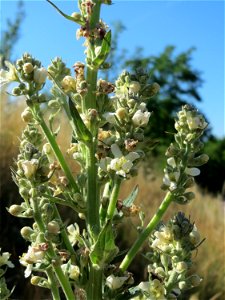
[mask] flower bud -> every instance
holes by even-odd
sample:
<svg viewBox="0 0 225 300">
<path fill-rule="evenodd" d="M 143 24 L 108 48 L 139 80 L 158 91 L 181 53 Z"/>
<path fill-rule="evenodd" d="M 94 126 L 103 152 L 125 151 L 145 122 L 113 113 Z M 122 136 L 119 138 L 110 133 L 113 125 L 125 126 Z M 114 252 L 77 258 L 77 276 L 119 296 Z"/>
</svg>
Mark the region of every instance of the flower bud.
<svg viewBox="0 0 225 300">
<path fill-rule="evenodd" d="M 78 22 L 82 21 L 82 17 L 80 13 L 76 12 L 73 12 L 71 15 L 72 18 L 74 18 L 74 21 L 80 23 Z"/>
<path fill-rule="evenodd" d="M 19 205 L 13 204 L 15 205 L 11 205 L 8 210 L 8 211 L 11 215 L 16 216 L 20 215 L 22 211 L 23 213 L 24 209 Z"/>
<path fill-rule="evenodd" d="M 57 221 L 53 220 L 54 221 L 49 222 L 47 226 L 48 232 L 52 234 L 56 234 L 55 235 L 59 233 L 60 231 L 60 227 Z"/>
<path fill-rule="evenodd" d="M 131 81 L 129 85 L 129 92 L 135 94 L 136 94 L 140 91 L 141 87 L 140 83 L 137 81 Z"/>
<path fill-rule="evenodd" d="M 32 228 L 28 226 L 26 226 L 22 228 L 20 232 L 22 237 L 26 240 L 30 241 L 31 240 L 31 236 L 34 232 Z"/>
<path fill-rule="evenodd" d="M 193 275 L 189 277 L 190 282 L 193 287 L 196 287 L 201 283 L 202 279 L 197 275 Z"/>
<path fill-rule="evenodd" d="M 24 73 L 28 74 L 32 73 L 32 72 L 34 69 L 33 65 L 30 63 L 26 63 L 23 65 L 23 69 Z"/>
<path fill-rule="evenodd" d="M 196 226 L 194 224 L 194 227 L 190 234 L 189 235 L 190 241 L 193 245 L 197 245 L 200 241 L 200 235 L 198 231 L 197 230 Z"/>
<path fill-rule="evenodd" d="M 184 281 L 182 281 L 178 283 L 179 289 L 182 290 L 186 288 L 187 286 L 186 282 Z"/>
<path fill-rule="evenodd" d="M 177 263 L 175 268 L 176 272 L 181 273 L 187 270 L 187 264 L 184 262 L 182 261 Z"/>
<path fill-rule="evenodd" d="M 33 115 L 29 107 L 28 107 L 22 112 L 21 117 L 21 119 L 26 123 L 30 123 L 33 119 Z"/>
<path fill-rule="evenodd" d="M 56 99 L 54 100 L 50 100 L 48 103 L 48 107 L 54 109 L 59 109 L 61 105 L 60 106 L 60 102 Z"/>
<path fill-rule="evenodd" d="M 200 170 L 197 168 L 186 168 L 185 171 L 185 173 L 189 175 L 195 177 L 193 176 L 198 176 L 200 174 Z"/>
<path fill-rule="evenodd" d="M 32 276 L 30 281 L 32 285 L 38 285 L 42 280 L 43 279 L 39 276 Z"/>
<path fill-rule="evenodd" d="M 110 289 L 114 290 L 120 288 L 128 278 L 129 277 L 117 277 L 112 274 L 113 275 L 108 276 L 106 279 L 106 284 Z"/>
<path fill-rule="evenodd" d="M 76 81 L 74 77 L 68 75 L 66 76 L 65 76 L 61 82 L 62 87 L 65 92 L 76 92 Z"/>
<path fill-rule="evenodd" d="M 43 68 L 35 68 L 34 71 L 34 80 L 37 84 L 41 84 L 40 85 L 45 83 L 48 73 L 46 69 L 42 67 Z"/>
<path fill-rule="evenodd" d="M 117 109 L 116 112 L 116 116 L 121 120 L 122 120 L 126 117 L 127 113 L 126 109 L 121 107 L 122 108 Z"/>
</svg>

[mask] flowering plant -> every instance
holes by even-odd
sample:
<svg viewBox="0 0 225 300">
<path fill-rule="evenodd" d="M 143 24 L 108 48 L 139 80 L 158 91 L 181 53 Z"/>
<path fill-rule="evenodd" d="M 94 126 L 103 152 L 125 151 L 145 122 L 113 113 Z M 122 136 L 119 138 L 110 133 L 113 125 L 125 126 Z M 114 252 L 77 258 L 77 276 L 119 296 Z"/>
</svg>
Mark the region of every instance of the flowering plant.
<svg viewBox="0 0 225 300">
<path fill-rule="evenodd" d="M 86 299 L 90 300 L 107 299 L 176 299 L 186 289 L 197 285 L 202 280 L 196 275 L 188 275 L 191 264 L 191 254 L 201 243 L 199 234 L 195 225 L 180 212 L 164 225 L 161 220 L 169 205 L 173 202 L 185 204 L 194 198 L 193 192 L 186 190 L 194 184 L 194 177 L 200 173 L 198 167 L 207 162 L 208 158 L 205 154 L 197 155 L 203 145 L 200 139 L 207 124 L 195 108 L 186 104 L 178 114 L 175 124 L 174 142 L 169 147 L 166 153 L 167 158 L 162 187 L 167 193 L 156 213 L 146 226 L 142 225 L 138 227 L 139 236 L 127 253 L 123 253 L 116 244 L 116 234 L 119 229 L 118 224 L 126 218 L 140 214 L 140 210 L 134 203 L 138 191 L 137 186 L 123 202 L 118 199 L 121 184 L 137 174 L 138 165 L 147 152 L 155 146 L 156 142 L 145 136 L 145 128 L 151 120 L 151 113 L 147 108 L 147 103 L 159 90 L 159 85 L 151 80 L 145 71 L 139 69 L 133 74 L 123 71 L 114 84 L 98 77 L 98 71 L 110 67 L 106 60 L 110 52 L 111 40 L 111 32 L 108 27 L 100 18 L 100 5 L 111 5 L 111 0 L 78 0 L 80 12 L 68 16 L 48 0 L 65 18 L 80 25 L 76 38 L 85 37 L 86 63 L 76 62 L 74 66 L 74 76 L 59 57 L 55 58 L 47 68 L 42 67 L 41 63 L 26 52 L 14 65 L 7 63 L 8 71 L 1 71 L 1 83 L 17 82 L 17 86 L 13 88 L 12 95 L 25 97 L 27 106 L 21 116 L 26 125 L 21 137 L 20 150 L 13 176 L 24 202 L 19 205 L 12 205 L 7 209 L 13 216 L 34 219 L 33 227 L 26 226 L 21 229 L 21 236 L 30 243 L 27 252 L 21 256 L 20 262 L 25 268 L 25 277 L 31 276 L 31 283 L 51 290 L 53 299 L 59 300 L 62 292 L 66 299 Z M 72 135 L 67 137 L 71 144 L 66 153 L 80 165 L 79 173 L 74 176 L 57 141 L 57 137 L 60 129 L 56 127 L 56 117 L 63 109 L 71 126 Z M 148 281 L 137 283 L 128 269 L 134 258 L 147 239 L 149 243 L 149 252 L 145 254 L 149 262 L 148 270 L 149 276 Z M 77 223 L 65 225 L 57 208 L 61 205 L 68 206 L 85 224 L 83 231 Z M 52 84 L 50 100 L 42 91 L 48 78 Z"/>
</svg>

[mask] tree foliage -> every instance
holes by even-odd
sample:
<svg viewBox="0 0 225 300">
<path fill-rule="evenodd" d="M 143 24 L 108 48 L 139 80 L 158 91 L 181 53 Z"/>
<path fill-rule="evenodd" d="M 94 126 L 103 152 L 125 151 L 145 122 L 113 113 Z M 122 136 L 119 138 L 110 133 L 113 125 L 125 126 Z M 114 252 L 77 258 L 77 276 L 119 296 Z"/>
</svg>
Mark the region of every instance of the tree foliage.
<svg viewBox="0 0 225 300">
<path fill-rule="evenodd" d="M 4 62 L 5 60 L 9 60 L 11 59 L 14 47 L 19 38 L 20 32 L 21 24 L 25 16 L 24 6 L 23 1 L 19 1 L 17 7 L 17 11 L 16 16 L 14 20 L 7 19 L 6 29 L 1 33 L 0 54 L 0 68 L 4 67 Z"/>
</svg>

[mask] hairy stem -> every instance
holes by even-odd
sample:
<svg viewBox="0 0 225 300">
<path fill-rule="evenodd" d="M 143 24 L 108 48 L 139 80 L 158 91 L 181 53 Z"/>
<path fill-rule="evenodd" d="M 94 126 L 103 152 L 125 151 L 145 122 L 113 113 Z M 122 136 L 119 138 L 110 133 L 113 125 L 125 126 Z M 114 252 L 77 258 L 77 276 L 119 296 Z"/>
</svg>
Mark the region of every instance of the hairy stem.
<svg viewBox="0 0 225 300">
<path fill-rule="evenodd" d="M 60 262 L 54 250 L 52 243 L 48 240 L 48 248 L 46 251 L 46 253 L 51 261 L 52 261 L 52 267 L 63 290 L 67 300 L 71 300 L 76 298 L 71 287 L 70 283 L 68 279 L 63 272 L 61 267 Z M 34 219 L 38 226 L 40 232 L 43 233 L 43 242 L 47 242 L 44 238 L 44 234 L 46 231 L 45 225 L 42 219 L 41 213 L 40 213 L 38 205 L 39 200 L 37 199 L 32 199 L 33 208 L 34 212 Z"/>
<path fill-rule="evenodd" d="M 162 217 L 165 213 L 173 199 L 173 194 L 170 192 L 168 192 L 156 213 L 148 224 L 147 226 L 141 233 L 136 241 L 128 252 L 127 254 L 120 265 L 120 268 L 123 272 L 127 270 L 128 267 L 136 255 L 137 253 L 148 237 L 149 235 L 154 229 L 160 221 Z"/>
<path fill-rule="evenodd" d="M 75 193 L 79 192 L 79 189 L 76 183 L 72 173 L 66 162 L 66 161 L 56 141 L 54 137 L 50 131 L 43 118 L 41 114 L 42 113 L 39 113 L 37 119 L 38 117 L 38 122 L 44 133 L 47 139 L 51 146 L 54 153 L 60 164 L 60 165 L 64 172 L 69 182 L 69 185 Z"/>
</svg>

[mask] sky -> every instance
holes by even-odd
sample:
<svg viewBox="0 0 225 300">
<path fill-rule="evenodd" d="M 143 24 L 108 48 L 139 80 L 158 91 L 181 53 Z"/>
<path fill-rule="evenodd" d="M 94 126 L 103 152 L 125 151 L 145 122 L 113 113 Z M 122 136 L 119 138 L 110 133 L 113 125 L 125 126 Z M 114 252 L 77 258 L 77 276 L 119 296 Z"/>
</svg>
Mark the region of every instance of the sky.
<svg viewBox="0 0 225 300">
<path fill-rule="evenodd" d="M 109 25 L 116 21 L 122 21 L 126 29 L 121 35 L 119 41 L 119 49 L 126 48 L 131 55 L 137 47 L 144 47 L 143 55 L 158 55 L 168 45 L 175 45 L 177 54 L 194 46 L 196 50 L 193 54 L 192 64 L 193 68 L 200 71 L 204 82 L 199 91 L 203 101 L 197 104 L 198 108 L 205 114 L 213 130 L 213 134 L 220 138 L 225 136 L 224 117 L 225 113 L 224 102 L 224 1 L 185 0 L 163 1 L 157 0 L 135 1 L 130 0 L 124 1 L 114 0 L 111 6 L 102 6 L 102 19 Z M 36 1 L 24 1 L 26 16 L 22 24 L 20 38 L 14 48 L 13 59 L 19 58 L 24 52 L 28 52 L 41 61 L 46 67 L 54 57 L 59 56 L 71 67 L 75 61 L 84 61 L 84 54 L 83 39 L 77 41 L 75 36 L 77 25 L 63 18 L 44 0 Z M 6 19 L 13 19 L 16 13 L 17 1 L 1 0 L 1 25 L 2 29 L 6 28 Z M 78 10 L 76 1 L 54 1 L 67 15 Z"/>
</svg>

